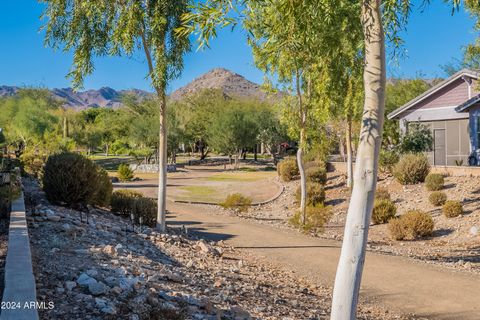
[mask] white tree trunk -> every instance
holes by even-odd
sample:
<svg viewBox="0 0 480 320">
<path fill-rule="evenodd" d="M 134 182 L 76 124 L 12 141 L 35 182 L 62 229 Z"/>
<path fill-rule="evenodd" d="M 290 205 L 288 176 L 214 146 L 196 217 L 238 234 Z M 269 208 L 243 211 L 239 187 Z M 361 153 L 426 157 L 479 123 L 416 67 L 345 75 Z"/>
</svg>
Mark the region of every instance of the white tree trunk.
<svg viewBox="0 0 480 320">
<path fill-rule="evenodd" d="M 159 122 L 160 122 L 159 141 L 158 159 L 159 173 L 158 200 L 157 225 L 157 229 L 161 232 L 165 232 L 166 228 L 166 205 L 167 171 L 167 139 L 166 116 L 166 105 L 165 96 L 163 95 L 160 99 Z"/>
<path fill-rule="evenodd" d="M 384 35 L 381 17 L 381 0 L 362 0 L 362 21 L 365 38 L 365 65 L 364 76 L 365 98 L 360 137 L 356 161 L 355 176 L 353 190 L 347 216 L 343 243 L 334 286 L 331 317 L 332 320 L 352 320 L 356 318 L 356 310 L 365 256 L 365 252 L 377 178 L 378 160 L 381 143 L 384 114 L 385 97 L 384 93 L 386 81 Z"/>
<path fill-rule="evenodd" d="M 347 161 L 347 186 L 350 190 L 351 189 L 353 185 L 353 161 L 352 140 L 352 123 L 350 119 L 347 119 L 346 141 Z"/>
<path fill-rule="evenodd" d="M 304 147 L 300 146 L 297 151 L 297 162 L 299 170 L 300 176 L 300 191 L 301 189 L 300 198 L 300 209 L 302 220 L 302 224 L 305 224 L 306 220 L 306 201 L 307 193 L 306 178 L 303 160 L 303 148 Z"/>
</svg>

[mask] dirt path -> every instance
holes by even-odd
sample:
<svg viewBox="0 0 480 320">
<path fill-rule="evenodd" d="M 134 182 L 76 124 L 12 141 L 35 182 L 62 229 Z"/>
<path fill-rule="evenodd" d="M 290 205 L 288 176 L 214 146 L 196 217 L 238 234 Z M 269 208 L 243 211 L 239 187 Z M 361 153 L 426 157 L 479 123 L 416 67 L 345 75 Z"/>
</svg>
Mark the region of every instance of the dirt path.
<svg viewBox="0 0 480 320">
<path fill-rule="evenodd" d="M 375 300 L 397 312 L 410 313 L 432 319 L 480 319 L 480 306 L 477 301 L 480 296 L 480 276 L 464 272 L 458 272 L 400 257 L 368 253 L 362 285 L 362 297 L 370 301 Z M 285 266 L 300 275 L 326 286 L 333 286 L 334 279 L 340 248 L 339 242 L 311 238 L 292 231 L 283 230 L 230 216 L 208 213 L 201 207 L 170 202 L 167 209 L 171 212 L 168 218 L 169 224 L 173 226 L 186 225 L 190 231 L 212 240 L 224 240 L 227 244 L 253 252 L 265 258 Z"/>
</svg>

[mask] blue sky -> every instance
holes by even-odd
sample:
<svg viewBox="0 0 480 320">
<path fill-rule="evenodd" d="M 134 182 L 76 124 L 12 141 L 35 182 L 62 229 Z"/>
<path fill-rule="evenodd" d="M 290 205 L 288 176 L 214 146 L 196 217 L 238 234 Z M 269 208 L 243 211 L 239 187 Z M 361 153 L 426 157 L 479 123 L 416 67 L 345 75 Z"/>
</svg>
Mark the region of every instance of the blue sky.
<svg viewBox="0 0 480 320">
<path fill-rule="evenodd" d="M 41 25 L 39 18 L 42 11 L 42 5 L 33 0 L 18 0 L 14 1 L 2 1 L 0 13 L 0 38 L 2 42 L 0 49 L 0 85 L 39 86 L 52 88 L 70 86 L 70 82 L 65 76 L 69 70 L 72 58 L 70 54 L 45 48 L 43 44 L 43 34 L 38 31 Z M 429 77 L 445 76 L 439 66 L 461 56 L 461 48 L 474 40 L 475 36 L 472 30 L 473 22 L 463 11 L 451 16 L 451 8 L 442 1 L 434 1 L 422 13 L 418 8 L 414 9 L 404 39 L 407 56 L 395 65 L 390 64 L 388 70 L 389 76 L 414 77 L 419 74 Z M 193 51 L 185 56 L 185 69 L 181 78 L 174 81 L 169 87 L 169 91 L 174 90 L 214 67 L 224 67 L 243 75 L 248 79 L 260 83 L 263 78 L 262 73 L 254 67 L 251 51 L 246 42 L 245 33 L 238 28 L 232 32 L 228 30 L 221 31 L 218 38 L 212 41 L 210 49 L 201 52 Z M 139 53 L 130 58 L 100 58 L 95 61 L 96 70 L 93 75 L 88 77 L 85 82 L 86 89 L 108 86 L 118 89 L 136 88 L 150 90 L 149 83 L 145 78 L 146 66 L 144 57 Z"/>
</svg>

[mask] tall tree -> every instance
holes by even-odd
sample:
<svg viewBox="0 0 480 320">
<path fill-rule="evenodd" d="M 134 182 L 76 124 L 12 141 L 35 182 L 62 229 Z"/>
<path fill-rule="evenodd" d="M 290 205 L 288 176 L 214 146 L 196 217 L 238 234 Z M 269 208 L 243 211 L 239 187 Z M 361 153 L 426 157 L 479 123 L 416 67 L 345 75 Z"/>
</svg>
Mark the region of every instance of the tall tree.
<svg viewBox="0 0 480 320">
<path fill-rule="evenodd" d="M 188 37 L 175 33 L 175 29 L 181 26 L 181 16 L 188 12 L 188 0 L 148 0 L 144 1 L 128 0 L 69 1 L 59 0 L 40 0 L 47 5 L 43 17 L 49 20 L 45 26 L 46 34 L 45 44 L 57 49 L 62 44 L 65 51 L 73 51 L 74 55 L 72 71 L 68 74 L 72 78 L 75 89 L 81 87 L 85 76 L 91 74 L 94 70 L 93 57 L 96 56 L 132 54 L 139 48 L 144 52 L 148 67 L 148 76 L 155 91 L 158 99 L 159 117 L 159 183 L 157 228 L 161 231 L 165 230 L 166 205 L 167 155 L 166 100 L 166 88 L 169 81 L 179 75 L 183 65 L 183 55 L 190 47 Z"/>
</svg>

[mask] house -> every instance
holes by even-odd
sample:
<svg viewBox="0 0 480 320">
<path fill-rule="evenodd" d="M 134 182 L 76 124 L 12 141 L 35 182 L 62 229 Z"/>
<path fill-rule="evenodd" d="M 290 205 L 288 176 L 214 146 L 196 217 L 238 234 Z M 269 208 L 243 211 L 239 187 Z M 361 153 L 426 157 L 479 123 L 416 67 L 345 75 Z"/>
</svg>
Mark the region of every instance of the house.
<svg viewBox="0 0 480 320">
<path fill-rule="evenodd" d="M 420 122 L 429 127 L 434 139 L 432 151 L 427 153 L 431 164 L 441 166 L 469 165 L 480 164 L 480 84 L 477 83 L 480 73 L 472 70 L 464 69 L 434 86 L 427 91 L 389 114 L 387 118 L 399 120 L 402 133 L 407 132 L 409 123 L 414 122 Z"/>
</svg>

